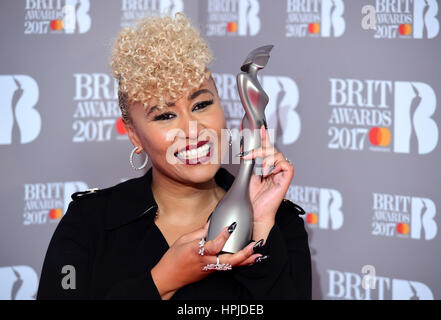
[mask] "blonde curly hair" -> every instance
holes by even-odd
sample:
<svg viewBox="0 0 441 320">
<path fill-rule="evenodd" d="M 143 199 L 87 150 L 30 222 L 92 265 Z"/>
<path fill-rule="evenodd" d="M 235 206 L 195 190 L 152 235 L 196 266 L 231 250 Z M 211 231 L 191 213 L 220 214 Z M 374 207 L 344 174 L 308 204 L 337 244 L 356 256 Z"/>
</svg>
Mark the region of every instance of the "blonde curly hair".
<svg viewBox="0 0 441 320">
<path fill-rule="evenodd" d="M 207 67 L 212 58 L 211 52 L 207 44 L 202 38 L 198 30 L 193 26 L 188 18 L 182 13 L 177 13 L 174 18 L 169 16 L 159 17 L 149 17 L 140 19 L 135 27 L 127 27 L 122 30 L 113 46 L 110 63 L 114 77 L 119 81 L 118 98 L 123 120 L 130 124 L 128 109 L 129 103 L 140 102 L 147 108 L 149 100 L 155 99 L 159 108 L 163 108 L 166 104 L 166 99 L 176 100 L 191 91 L 198 88 L 210 76 Z"/>
</svg>

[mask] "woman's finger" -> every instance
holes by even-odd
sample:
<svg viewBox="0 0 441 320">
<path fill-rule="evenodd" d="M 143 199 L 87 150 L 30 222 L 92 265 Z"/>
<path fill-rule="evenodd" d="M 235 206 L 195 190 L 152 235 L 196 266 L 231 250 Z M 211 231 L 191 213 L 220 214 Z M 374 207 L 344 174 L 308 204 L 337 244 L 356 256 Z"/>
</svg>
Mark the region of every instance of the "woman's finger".
<svg viewBox="0 0 441 320">
<path fill-rule="evenodd" d="M 260 129 L 261 131 L 260 130 L 262 141 L 262 146 L 266 148 L 270 148 L 272 146 L 268 132 L 264 125 L 262 125 Z"/>
<path fill-rule="evenodd" d="M 204 250 L 205 254 L 210 255 L 215 255 L 219 253 L 222 249 L 229 238 L 231 234 L 234 230 L 238 224 L 235 222 L 231 224 L 231 225 L 224 228 L 222 230 L 216 238 L 205 243 L 204 246 Z"/>
<path fill-rule="evenodd" d="M 271 174 L 276 174 L 281 171 L 288 171 L 293 170 L 294 166 L 289 162 L 288 162 L 283 154 L 279 152 L 279 153 L 275 154 L 274 156 L 274 160 L 271 165 L 271 162 L 265 160 L 264 165 L 262 170 L 263 174 L 264 177 L 268 176 Z"/>
<path fill-rule="evenodd" d="M 264 176 L 268 174 L 270 170 L 276 166 L 278 162 L 279 162 L 285 159 L 282 153 L 278 152 L 270 156 L 265 157 L 262 162 L 262 172 Z"/>
<path fill-rule="evenodd" d="M 245 266 L 254 264 L 255 262 L 256 264 L 256 258 L 261 257 L 262 257 L 262 254 L 261 254 L 255 253 L 257 254 L 254 254 L 249 257 L 234 267 L 236 267 Z"/>
<path fill-rule="evenodd" d="M 230 264 L 234 267 L 235 266 L 237 266 L 252 255 L 254 254 L 254 250 L 253 249 L 256 243 L 257 242 L 253 241 L 244 248 L 236 253 L 232 254 L 224 254 L 219 256 L 221 260 L 221 263 L 226 263 Z"/>
<path fill-rule="evenodd" d="M 261 141 L 261 146 L 258 148 L 251 150 L 246 150 L 236 155 L 242 157 L 244 160 L 248 160 L 253 159 L 257 157 L 264 157 L 275 153 L 278 152 L 276 148 L 271 143 L 270 138 L 268 134 L 268 132 L 265 128 L 263 124 L 260 129 Z"/>
<path fill-rule="evenodd" d="M 277 162 L 276 166 L 270 171 L 272 172 L 267 173 L 267 177 L 269 175 L 274 175 L 279 173 L 280 172 L 286 172 L 292 174 L 291 179 L 294 173 L 294 166 L 290 163 L 283 157 L 283 159 Z"/>
<path fill-rule="evenodd" d="M 276 148 L 273 146 L 269 146 L 271 147 L 261 147 L 248 151 L 243 152 L 238 154 L 241 158 L 245 160 L 249 160 L 257 158 L 265 158 L 265 157 L 273 155 L 278 152 Z"/>
</svg>

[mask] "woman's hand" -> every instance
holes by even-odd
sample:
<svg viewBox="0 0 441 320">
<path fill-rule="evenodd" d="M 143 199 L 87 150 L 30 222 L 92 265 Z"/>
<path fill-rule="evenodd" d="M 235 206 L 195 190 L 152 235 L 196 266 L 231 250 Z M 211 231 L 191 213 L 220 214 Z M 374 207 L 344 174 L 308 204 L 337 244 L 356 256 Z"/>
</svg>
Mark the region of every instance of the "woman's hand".
<svg viewBox="0 0 441 320">
<path fill-rule="evenodd" d="M 230 235 L 229 226 L 225 227 L 216 238 L 204 244 L 204 255 L 199 255 L 199 243 L 201 239 L 207 237 L 209 222 L 207 222 L 204 227 L 190 233 L 184 235 L 177 239 L 151 271 L 151 275 L 160 294 L 163 299 L 168 299 L 173 295 L 175 291 L 184 286 L 202 279 L 216 270 L 211 270 L 203 271 L 203 267 L 209 264 L 216 264 L 217 261 L 216 256 L 223 248 Z M 234 254 L 225 254 L 219 255 L 219 262 L 223 264 L 230 264 L 233 268 L 239 266 L 250 265 L 254 263 L 256 258 L 263 255 L 254 253 L 253 247 L 257 242 L 252 242 L 240 251 Z"/>
<path fill-rule="evenodd" d="M 292 164 L 286 160 L 285 156 L 280 152 L 271 144 L 267 131 L 263 125 L 261 127 L 262 147 L 253 150 L 241 157 L 245 160 L 259 158 L 263 158 L 262 163 L 262 168 L 263 176 L 253 174 L 250 181 L 250 199 L 252 203 L 254 214 L 254 223 L 259 224 L 274 224 L 275 216 L 278 209 L 287 191 L 294 174 L 294 168 Z"/>
</svg>

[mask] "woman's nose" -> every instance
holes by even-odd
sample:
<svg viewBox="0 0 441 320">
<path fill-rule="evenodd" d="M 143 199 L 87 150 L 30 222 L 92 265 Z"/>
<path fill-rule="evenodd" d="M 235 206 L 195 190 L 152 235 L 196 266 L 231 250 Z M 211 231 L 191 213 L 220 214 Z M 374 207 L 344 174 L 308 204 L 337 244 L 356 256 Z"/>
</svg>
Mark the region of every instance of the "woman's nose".
<svg viewBox="0 0 441 320">
<path fill-rule="evenodd" d="M 186 137 L 190 139 L 190 140 L 193 139 L 197 140 L 199 134 L 205 127 L 200 120 L 199 120 L 192 116 L 188 116 L 186 117 L 182 117 L 181 126 L 181 128 L 184 132 Z"/>
</svg>

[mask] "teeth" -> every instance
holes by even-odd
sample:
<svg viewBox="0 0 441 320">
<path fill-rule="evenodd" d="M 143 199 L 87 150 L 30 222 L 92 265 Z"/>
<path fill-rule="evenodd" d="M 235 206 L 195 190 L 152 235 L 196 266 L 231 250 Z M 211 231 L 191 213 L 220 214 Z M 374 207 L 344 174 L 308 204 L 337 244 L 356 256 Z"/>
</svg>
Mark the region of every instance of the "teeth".
<svg viewBox="0 0 441 320">
<path fill-rule="evenodd" d="M 202 146 L 196 149 L 180 151 L 177 155 L 178 157 L 184 159 L 193 159 L 200 158 L 206 155 L 207 154 L 210 147 L 209 143 L 207 143 Z"/>
</svg>

